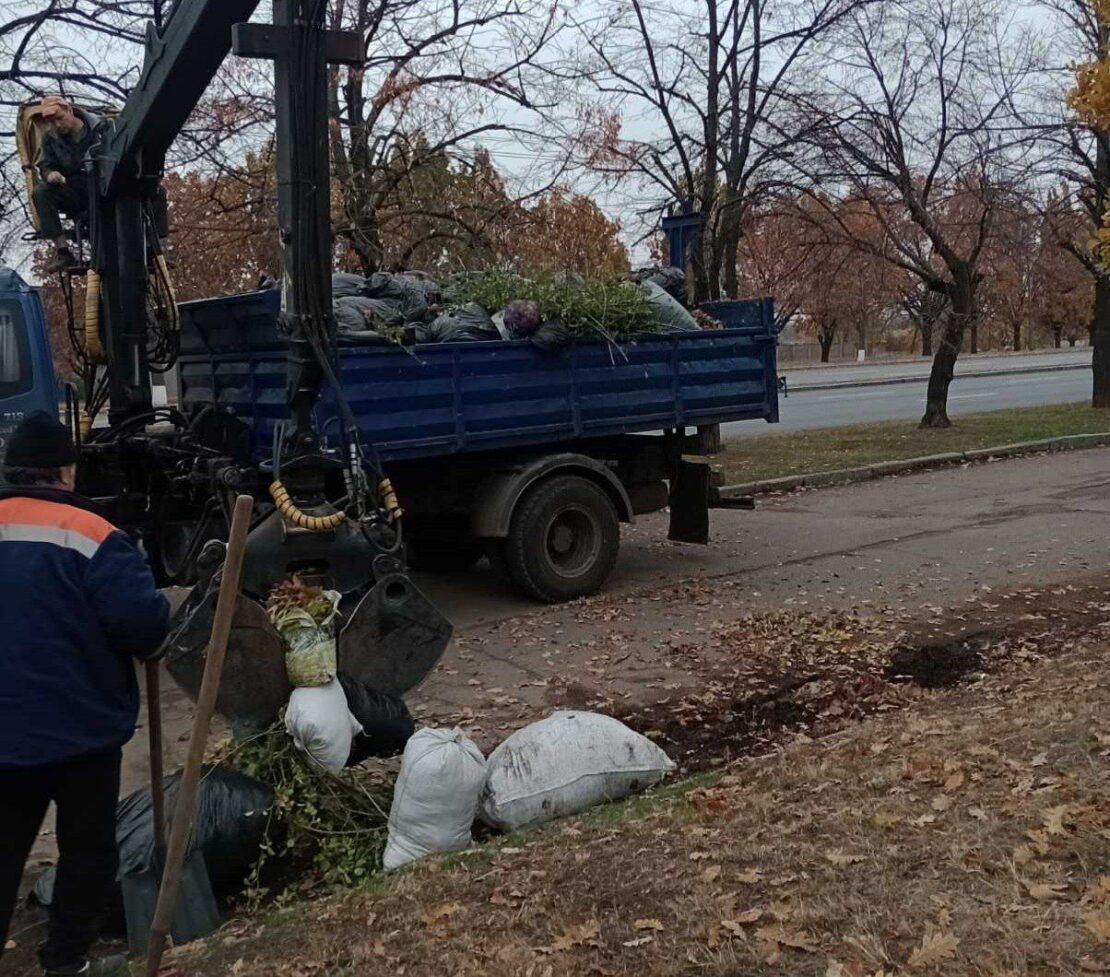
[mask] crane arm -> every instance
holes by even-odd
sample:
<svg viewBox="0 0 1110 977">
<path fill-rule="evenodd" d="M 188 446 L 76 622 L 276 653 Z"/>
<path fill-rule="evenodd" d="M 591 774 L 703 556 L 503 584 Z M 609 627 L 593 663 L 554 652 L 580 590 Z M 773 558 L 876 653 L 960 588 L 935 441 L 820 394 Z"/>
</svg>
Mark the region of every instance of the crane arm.
<svg viewBox="0 0 1110 977">
<path fill-rule="evenodd" d="M 160 174 L 165 155 L 230 51 L 233 26 L 250 18 L 259 0 L 179 0 L 161 30 L 152 22 L 147 25 L 146 51 L 141 76 L 104 143 L 98 164 L 98 180 L 101 193 L 110 194 L 121 180 L 142 174 Z"/>
</svg>

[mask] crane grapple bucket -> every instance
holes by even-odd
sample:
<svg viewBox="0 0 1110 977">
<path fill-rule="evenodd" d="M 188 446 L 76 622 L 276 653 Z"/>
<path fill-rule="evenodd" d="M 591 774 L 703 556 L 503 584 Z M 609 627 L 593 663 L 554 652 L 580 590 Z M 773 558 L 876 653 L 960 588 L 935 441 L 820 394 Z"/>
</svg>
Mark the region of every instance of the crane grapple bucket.
<svg viewBox="0 0 1110 977">
<path fill-rule="evenodd" d="M 344 530 L 334 534 L 287 534 L 276 515 L 258 524 L 248 540 L 244 585 L 234 617 L 216 709 L 240 735 L 263 729 L 276 722 L 293 689 L 286 676 L 284 643 L 260 602 L 270 587 L 301 567 L 326 565 L 329 556 L 335 559 L 334 574 L 323 574 L 324 584 L 342 593 L 337 630 L 337 660 L 339 670 L 376 689 L 401 694 L 413 689 L 434 669 L 450 641 L 452 626 L 407 576 L 401 561 L 385 553 L 374 556 L 367 541 Z M 198 695 L 215 607 L 216 588 L 210 585 L 221 558 L 220 543 L 209 544 L 198 562 L 202 576 L 191 596 L 177 612 L 165 655 L 168 671 L 191 697 Z M 362 574 L 356 574 L 354 552 L 362 548 Z"/>
</svg>

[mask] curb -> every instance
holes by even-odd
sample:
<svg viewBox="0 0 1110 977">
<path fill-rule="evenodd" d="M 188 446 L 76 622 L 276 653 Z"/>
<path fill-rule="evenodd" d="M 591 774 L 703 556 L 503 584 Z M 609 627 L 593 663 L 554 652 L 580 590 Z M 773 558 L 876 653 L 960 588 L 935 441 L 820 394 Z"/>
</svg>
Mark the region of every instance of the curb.
<svg viewBox="0 0 1110 977">
<path fill-rule="evenodd" d="M 910 376 L 821 382 L 815 383 L 788 383 L 789 392 L 803 392 L 892 385 L 910 383 L 927 382 L 929 378 L 928 373 Z M 952 380 L 997 377 L 1078 370 L 1090 370 L 1090 363 L 1075 363 L 1069 364 L 1036 366 L 1014 369 L 973 371 L 957 373 Z"/>
<path fill-rule="evenodd" d="M 938 468 L 950 465 L 1012 457 L 1048 451 L 1065 451 L 1110 446 L 1110 432 L 1072 435 L 958 452 L 953 452 L 878 463 L 852 468 L 790 476 L 719 487 L 719 498 L 727 499 L 799 488 L 815 488 L 851 484 L 882 477 Z"/>
</svg>

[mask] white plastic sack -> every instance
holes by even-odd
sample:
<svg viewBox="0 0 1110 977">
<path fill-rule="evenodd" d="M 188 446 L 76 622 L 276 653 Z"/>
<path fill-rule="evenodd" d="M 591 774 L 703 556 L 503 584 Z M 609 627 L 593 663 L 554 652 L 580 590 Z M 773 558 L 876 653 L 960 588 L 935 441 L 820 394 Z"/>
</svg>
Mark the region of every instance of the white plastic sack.
<svg viewBox="0 0 1110 977">
<path fill-rule="evenodd" d="M 302 749 L 316 762 L 333 773 L 343 770 L 350 754 L 354 736 L 363 732 L 362 726 L 349 711 L 346 696 L 338 679 L 333 678 L 325 685 L 295 688 L 291 694 L 285 716 L 285 726 L 298 748 Z"/>
<path fill-rule="evenodd" d="M 383 859 L 385 869 L 393 869 L 435 853 L 458 851 L 468 847 L 471 840 L 471 829 L 486 776 L 486 762 L 479 748 L 458 729 L 425 728 L 418 731 L 409 739 L 403 754 L 400 773 L 396 782 L 390 815 L 388 837 Z"/>
<path fill-rule="evenodd" d="M 510 735 L 489 757 L 487 781 L 479 813 L 484 822 L 503 831 L 580 812 L 599 803 L 620 798 L 661 781 L 675 766 L 659 747 L 614 718 L 595 713 L 559 711 Z"/>
</svg>

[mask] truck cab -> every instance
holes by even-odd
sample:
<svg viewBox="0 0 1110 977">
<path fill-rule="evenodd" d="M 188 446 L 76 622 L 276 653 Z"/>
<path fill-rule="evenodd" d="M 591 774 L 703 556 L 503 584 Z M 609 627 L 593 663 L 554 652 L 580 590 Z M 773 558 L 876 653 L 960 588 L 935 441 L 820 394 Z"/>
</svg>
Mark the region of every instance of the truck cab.
<svg viewBox="0 0 1110 977">
<path fill-rule="evenodd" d="M 15 270 L 0 265 L 0 454 L 4 449 L 10 433 L 23 417 L 40 410 L 56 414 L 59 406 L 59 391 L 53 364 L 43 307 L 37 289 L 27 284 Z"/>
</svg>

